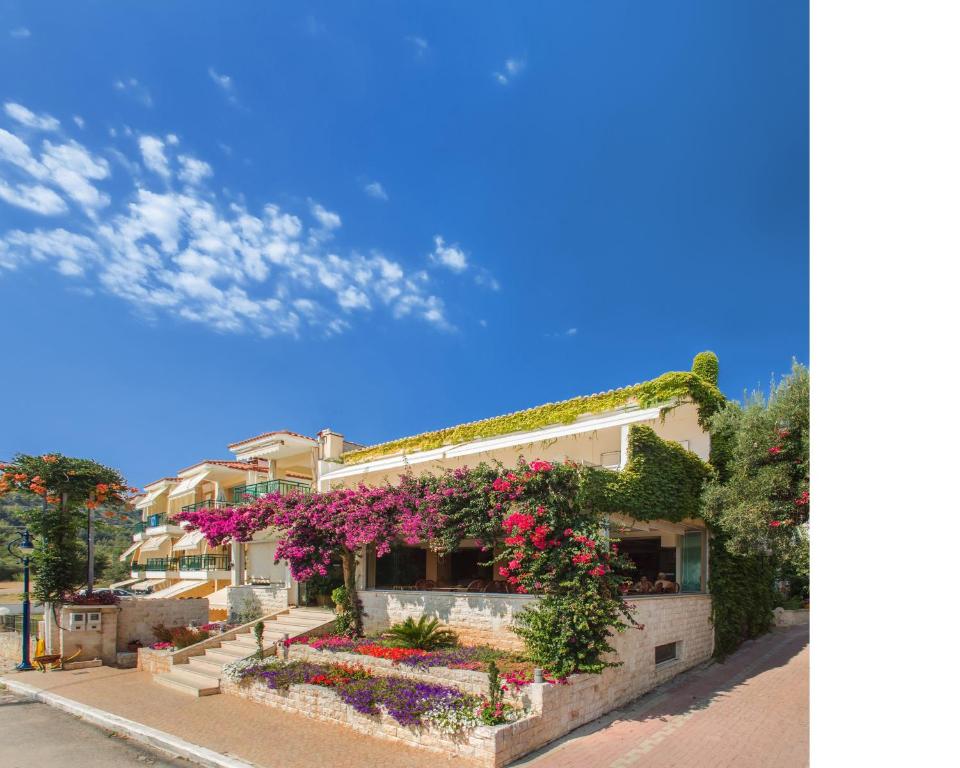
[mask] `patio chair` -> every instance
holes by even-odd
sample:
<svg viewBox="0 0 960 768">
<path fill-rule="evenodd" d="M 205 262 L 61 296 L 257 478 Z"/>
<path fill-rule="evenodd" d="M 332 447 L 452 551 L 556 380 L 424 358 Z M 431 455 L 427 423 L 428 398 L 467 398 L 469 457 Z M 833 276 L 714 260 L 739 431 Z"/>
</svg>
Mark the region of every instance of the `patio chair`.
<svg viewBox="0 0 960 768">
<path fill-rule="evenodd" d="M 486 586 L 486 582 L 482 579 L 475 579 L 468 584 L 467 589 L 468 592 L 479 592 L 483 591 L 484 587 Z"/>
</svg>

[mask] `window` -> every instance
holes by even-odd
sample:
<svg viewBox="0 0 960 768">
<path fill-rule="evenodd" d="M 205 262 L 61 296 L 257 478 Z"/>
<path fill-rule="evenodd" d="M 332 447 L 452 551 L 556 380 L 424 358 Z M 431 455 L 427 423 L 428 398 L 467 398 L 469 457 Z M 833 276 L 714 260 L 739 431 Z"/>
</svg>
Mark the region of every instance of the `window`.
<svg viewBox="0 0 960 768">
<path fill-rule="evenodd" d="M 655 647 L 655 664 L 658 665 L 679 659 L 679 642 L 672 642 Z"/>
<path fill-rule="evenodd" d="M 703 535 L 698 532 L 688 532 L 683 535 L 682 540 L 681 563 L 681 592 L 702 592 L 702 555 Z"/>
</svg>

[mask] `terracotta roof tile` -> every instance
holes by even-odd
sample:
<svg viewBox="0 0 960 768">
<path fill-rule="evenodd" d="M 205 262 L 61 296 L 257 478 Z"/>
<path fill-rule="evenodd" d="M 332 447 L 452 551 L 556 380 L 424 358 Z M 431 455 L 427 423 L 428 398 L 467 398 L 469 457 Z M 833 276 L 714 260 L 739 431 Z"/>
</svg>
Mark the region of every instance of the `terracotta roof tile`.
<svg viewBox="0 0 960 768">
<path fill-rule="evenodd" d="M 295 436 L 315 443 L 315 439 L 305 435 L 288 430 L 278 430 L 276 431 L 267 432 L 227 445 L 228 449 L 232 449 L 237 446 L 244 445 L 272 435 L 280 435 L 285 434 Z"/>
</svg>

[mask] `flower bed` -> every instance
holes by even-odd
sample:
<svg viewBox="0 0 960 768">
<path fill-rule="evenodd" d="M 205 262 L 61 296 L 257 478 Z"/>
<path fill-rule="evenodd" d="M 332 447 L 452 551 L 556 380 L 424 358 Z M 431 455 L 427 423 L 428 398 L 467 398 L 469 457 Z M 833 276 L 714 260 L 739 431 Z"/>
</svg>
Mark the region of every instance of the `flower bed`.
<svg viewBox="0 0 960 768">
<path fill-rule="evenodd" d="M 246 659 L 224 666 L 223 677 L 242 687 L 256 683 L 285 695 L 293 685 L 317 685 L 329 689 L 356 712 L 371 716 L 388 715 L 401 725 L 409 727 L 429 726 L 442 733 L 459 733 L 483 725 L 498 725 L 519 719 L 524 712 L 511 704 L 487 699 L 450 686 L 413 680 L 393 675 L 373 675 L 362 666 L 332 662 L 317 663 L 301 660 L 284 661 L 279 659 L 258 660 Z"/>
</svg>

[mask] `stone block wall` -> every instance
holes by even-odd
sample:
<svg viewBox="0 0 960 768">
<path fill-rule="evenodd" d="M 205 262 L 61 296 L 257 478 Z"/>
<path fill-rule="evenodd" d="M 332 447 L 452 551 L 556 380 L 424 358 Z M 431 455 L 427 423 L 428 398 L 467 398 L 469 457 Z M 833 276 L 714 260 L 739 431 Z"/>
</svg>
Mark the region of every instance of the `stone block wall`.
<svg viewBox="0 0 960 768">
<path fill-rule="evenodd" d="M 279 586 L 240 585 L 230 587 L 227 593 L 230 616 L 235 617 L 247 610 L 251 606 L 256 606 L 262 615 L 272 614 L 286 609 L 290 603 L 290 589 Z"/>
<path fill-rule="evenodd" d="M 173 665 L 173 655 L 171 651 L 167 650 L 155 650 L 148 648 L 139 648 L 137 654 L 136 668 L 140 671 L 156 674 L 168 672 L 172 671 Z"/>
<path fill-rule="evenodd" d="M 22 638 L 20 632 L 0 632 L 0 658 L 19 662 L 21 658 Z M 31 654 L 33 649 L 34 644 L 31 640 Z"/>
<path fill-rule="evenodd" d="M 523 642 L 509 630 L 515 616 L 527 606 L 533 604 L 537 598 L 526 595 L 490 595 L 482 593 L 410 592 L 387 590 L 367 590 L 360 593 L 366 615 L 364 621 L 366 630 L 371 633 L 382 631 L 409 617 L 416 619 L 424 615 L 437 618 L 445 625 L 456 631 L 463 645 L 486 645 L 512 650 L 523 649 Z"/>
<path fill-rule="evenodd" d="M 258 683 L 241 686 L 225 678 L 221 682 L 221 693 L 245 698 L 262 704 L 317 720 L 336 723 L 373 737 L 403 743 L 429 751 L 456 757 L 459 764 L 470 764 L 494 768 L 506 764 L 496 760 L 496 732 L 509 726 L 480 726 L 468 734 L 450 735 L 426 727 L 414 728 L 402 725 L 389 715 L 370 716 L 358 712 L 342 701 L 336 693 L 324 687 L 311 685 L 293 685 L 287 694 L 280 693 Z"/>
<path fill-rule="evenodd" d="M 159 598 L 155 599 L 141 598 L 128 598 L 120 601 L 116 645 L 119 650 L 125 651 L 131 641 L 138 640 L 144 645 L 148 645 L 156 641 L 152 627 L 159 624 L 169 627 L 208 623 L 209 605 L 206 598 Z"/>
</svg>

